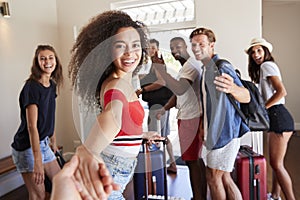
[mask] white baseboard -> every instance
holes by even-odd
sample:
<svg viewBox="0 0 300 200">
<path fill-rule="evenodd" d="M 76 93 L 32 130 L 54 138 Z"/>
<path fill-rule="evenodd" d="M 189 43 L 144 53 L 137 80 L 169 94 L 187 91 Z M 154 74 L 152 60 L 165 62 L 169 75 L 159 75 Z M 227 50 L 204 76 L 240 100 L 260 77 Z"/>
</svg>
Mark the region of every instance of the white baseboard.
<svg viewBox="0 0 300 200">
<path fill-rule="evenodd" d="M 24 183 L 22 177 L 17 171 L 14 171 L 0 176 L 0 197 L 23 185 Z"/>
<path fill-rule="evenodd" d="M 296 130 L 300 130 L 300 123 L 295 123 L 295 128 Z"/>
</svg>

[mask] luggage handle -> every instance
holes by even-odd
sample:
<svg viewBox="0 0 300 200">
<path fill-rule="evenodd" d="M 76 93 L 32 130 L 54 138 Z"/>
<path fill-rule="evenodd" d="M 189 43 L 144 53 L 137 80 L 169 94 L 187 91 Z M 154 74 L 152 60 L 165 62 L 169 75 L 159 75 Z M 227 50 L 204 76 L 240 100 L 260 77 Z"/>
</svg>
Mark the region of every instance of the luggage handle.
<svg viewBox="0 0 300 200">
<path fill-rule="evenodd" d="M 148 189 L 153 187 L 153 185 L 152 181 L 150 183 L 149 180 L 152 180 L 152 176 L 151 170 L 148 169 L 152 167 L 151 166 L 150 152 L 147 147 L 147 142 L 150 140 L 146 139 L 143 139 L 142 141 L 143 147 L 144 153 L 145 151 L 144 158 L 146 163 L 145 164 L 145 186 L 144 184 L 145 192 L 145 200 L 148 200 L 148 193 L 149 195 Z M 167 181 L 167 177 L 166 158 L 166 148 L 167 138 L 163 138 L 165 139 L 156 139 L 152 141 L 157 142 L 162 142 L 163 144 L 163 155 L 164 181 L 164 199 L 167 200 L 168 200 L 168 194 Z"/>
<path fill-rule="evenodd" d="M 167 138 L 162 138 L 164 139 L 156 139 L 151 141 L 157 142 L 161 142 L 165 145 L 167 142 Z M 142 144 L 146 144 L 149 140 L 144 138 L 143 137 Z"/>
<path fill-rule="evenodd" d="M 256 182 L 256 199 L 259 200 L 260 200 L 260 180 L 257 179 Z"/>
<path fill-rule="evenodd" d="M 63 157 L 61 153 L 60 153 L 58 149 L 55 153 L 55 155 L 57 159 L 58 165 L 59 163 L 60 168 L 62 168 L 66 162 Z"/>
<path fill-rule="evenodd" d="M 242 146 L 244 145 L 240 146 L 240 151 L 241 151 L 248 155 L 248 156 L 252 156 L 256 154 L 257 153 L 253 152 L 252 148 L 248 146 Z"/>
<path fill-rule="evenodd" d="M 161 136 L 161 120 L 159 119 L 157 119 L 157 131 L 160 136 Z"/>
<path fill-rule="evenodd" d="M 150 153 L 148 147 L 147 149 L 147 144 L 148 140 L 147 139 L 143 139 L 143 149 L 144 153 L 145 167 L 145 183 L 144 187 L 145 191 L 145 199 L 148 200 L 149 189 L 153 189 L 152 188 L 152 182 L 148 180 L 151 180 L 152 175 L 151 170 L 152 172 L 151 165 L 151 159 L 149 155 Z M 149 191 L 151 192 L 153 190 Z"/>
</svg>

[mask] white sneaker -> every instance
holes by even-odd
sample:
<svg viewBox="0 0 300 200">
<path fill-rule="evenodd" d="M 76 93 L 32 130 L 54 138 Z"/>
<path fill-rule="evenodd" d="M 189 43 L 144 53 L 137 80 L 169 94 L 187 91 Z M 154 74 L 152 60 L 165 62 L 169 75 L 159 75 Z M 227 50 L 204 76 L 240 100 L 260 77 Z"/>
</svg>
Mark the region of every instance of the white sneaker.
<svg viewBox="0 0 300 200">
<path fill-rule="evenodd" d="M 279 197 L 276 199 L 273 198 L 271 193 L 268 193 L 267 196 L 267 200 L 281 200 L 281 198 Z"/>
</svg>

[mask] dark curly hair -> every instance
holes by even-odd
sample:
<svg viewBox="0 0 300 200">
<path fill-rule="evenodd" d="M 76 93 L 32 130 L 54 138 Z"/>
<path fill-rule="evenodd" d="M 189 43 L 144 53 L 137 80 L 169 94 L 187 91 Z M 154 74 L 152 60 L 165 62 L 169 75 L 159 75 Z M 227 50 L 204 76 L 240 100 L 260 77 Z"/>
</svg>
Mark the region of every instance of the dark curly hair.
<svg viewBox="0 0 300 200">
<path fill-rule="evenodd" d="M 256 64 L 256 63 L 252 57 L 252 48 L 250 48 L 247 53 L 248 55 L 249 64 L 248 65 L 248 72 L 251 79 L 254 83 L 259 83 L 260 79 L 260 65 Z M 263 49 L 265 53 L 264 60 L 265 61 L 275 61 L 269 50 L 269 49 L 264 46 L 262 46 Z"/>
<path fill-rule="evenodd" d="M 113 64 L 113 59 L 110 51 L 112 44 L 112 39 L 119 29 L 125 27 L 134 27 L 140 36 L 143 55 L 139 65 L 141 65 L 147 59 L 148 39 L 148 30 L 141 22 L 133 21 L 129 15 L 121 11 L 110 10 L 102 13 L 92 18 L 90 22 L 82 29 L 71 51 L 71 59 L 69 65 L 69 76 L 71 79 L 73 88 L 74 88 L 79 96 L 84 100 L 87 105 L 95 103 L 99 104 L 99 92 L 102 84 L 107 77 L 114 71 L 115 67 Z"/>
<path fill-rule="evenodd" d="M 40 67 L 38 59 L 38 56 L 41 51 L 48 50 L 54 53 L 56 61 L 56 65 L 55 70 L 52 72 L 51 77 L 51 78 L 56 84 L 59 92 L 59 88 L 63 85 L 63 77 L 62 66 L 60 61 L 55 50 L 52 46 L 48 45 L 38 45 L 35 51 L 35 52 L 31 69 L 31 73 L 29 78 L 26 80 L 28 81 L 30 80 L 39 81 L 43 72 Z"/>
</svg>

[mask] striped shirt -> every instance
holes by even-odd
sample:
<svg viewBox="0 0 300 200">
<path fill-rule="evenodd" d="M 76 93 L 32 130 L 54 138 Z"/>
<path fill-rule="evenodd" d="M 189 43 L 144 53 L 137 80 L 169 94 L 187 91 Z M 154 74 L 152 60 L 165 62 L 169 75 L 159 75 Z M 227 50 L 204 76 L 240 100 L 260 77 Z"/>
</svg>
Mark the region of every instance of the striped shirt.
<svg viewBox="0 0 300 200">
<path fill-rule="evenodd" d="M 128 102 L 124 94 L 120 90 L 112 89 L 107 91 L 104 95 L 104 107 L 113 100 L 119 100 L 123 103 L 122 114 L 122 120 L 121 129 L 114 139 L 112 143 L 102 151 L 105 153 L 125 157 L 136 157 L 139 151 L 142 141 L 142 125 L 144 117 L 144 110 L 139 101 L 137 100 L 132 102 Z"/>
</svg>

